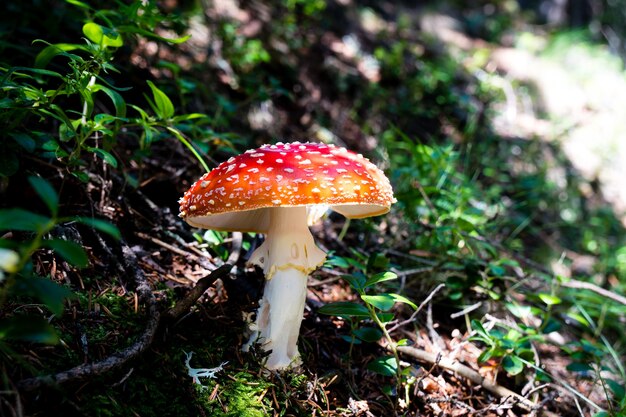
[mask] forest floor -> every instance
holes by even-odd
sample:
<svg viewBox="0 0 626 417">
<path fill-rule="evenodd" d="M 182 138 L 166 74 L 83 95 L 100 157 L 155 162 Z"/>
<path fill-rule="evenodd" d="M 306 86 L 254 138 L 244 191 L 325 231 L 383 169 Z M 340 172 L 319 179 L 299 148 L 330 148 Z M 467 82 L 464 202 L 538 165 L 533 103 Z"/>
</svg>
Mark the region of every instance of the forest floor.
<svg viewBox="0 0 626 417">
<path fill-rule="evenodd" d="M 473 314 L 480 312 L 486 329 L 507 328 L 505 351 L 512 353 L 515 333 L 527 335 L 533 325 L 545 330 L 552 306 L 542 322 L 535 311 L 522 319 L 523 330 L 507 310 L 524 304 L 528 294 L 553 291 L 556 286 L 536 277 L 550 275 L 576 278 L 586 273 L 597 279 L 584 289 L 596 294 L 618 278 L 593 275 L 599 258 L 564 246 L 566 232 L 540 233 L 527 237 L 515 249 L 505 248 L 498 238 L 472 235 L 500 254 L 512 255 L 503 284 L 459 284 L 470 296 L 454 299 L 450 292 L 459 275 L 496 270 L 496 262 L 462 263 L 475 252 L 462 252 L 464 240 L 454 241 L 457 252 L 447 258 L 430 247 L 413 244 L 415 230 L 434 235 L 439 223 L 406 219 L 399 209 L 376 221 L 348 221 L 333 213 L 311 228 L 320 247 L 330 253 L 329 261 L 311 276 L 299 344 L 304 366 L 294 373 L 269 373 L 261 367 L 263 351 L 241 352 L 250 315 L 254 312 L 263 286 L 263 276 L 245 262 L 261 237 L 238 233 L 214 233 L 193 229 L 178 217 L 178 200 L 203 171 L 183 143 L 172 138 L 154 142 L 139 164 L 134 157 L 136 141 L 121 138 L 115 156 L 128 162 L 121 173 L 91 154 L 88 187 L 55 162 L 26 157 L 19 169 L 49 178 L 59 192 L 63 212 L 93 213 L 116 224 L 122 235 L 121 241 L 74 223 L 59 225 L 53 234 L 81 242 L 89 257 L 90 267 L 78 270 L 45 248 L 33 256 L 34 271 L 74 290 L 61 317 L 47 316 L 57 329 L 59 343 L 52 345 L 17 343 L 11 348 L 17 362 L 2 361 L 6 390 L 1 393 L 0 416 L 401 416 L 585 416 L 612 409 L 603 380 L 589 369 L 572 372 L 572 358 L 563 347 L 576 343 L 577 334 L 569 318 L 563 328 L 545 332 L 541 343 L 523 343 L 524 372 L 504 372 L 501 358 L 485 358 L 486 340 L 477 341 Z M 342 18 L 360 20 L 358 32 L 341 34 L 338 30 L 312 32 L 313 46 L 296 49 L 294 71 L 279 75 L 300 88 L 287 99 L 278 95 L 263 100 L 256 96 L 245 115 L 249 136 L 239 142 L 215 135 L 209 157 L 211 166 L 267 138 L 327 140 L 380 159 L 392 178 L 403 170 L 391 162 L 401 155 L 379 153 L 384 141 L 355 120 L 364 112 L 374 125 L 387 117 L 352 108 L 354 100 L 368 103 L 353 84 L 337 93 L 343 75 L 376 85 L 384 75 L 367 50 L 378 32 L 400 33 L 421 48 L 429 36 L 424 60 L 446 49 L 451 61 L 470 67 L 473 76 L 496 74 L 504 99 L 477 104 L 486 108 L 476 118 L 515 156 L 543 140 L 566 155 L 566 163 L 542 147 L 539 153 L 549 162 L 546 176 L 561 189 L 568 189 L 572 170 L 582 179 L 573 182 L 580 195 L 612 209 L 612 215 L 626 227 L 626 188 L 619 182 L 626 177 L 626 143 L 620 139 L 623 127 L 606 122 L 626 118 L 626 85 L 623 74 L 610 84 L 605 75 L 601 84 L 581 83 L 565 56 L 562 63 L 528 49 L 491 44 L 465 34 L 450 17 L 397 7 L 383 18 L 355 16 L 351 8 Z M 343 275 L 380 266 L 399 275 L 394 291 L 409 295 L 419 307 L 418 313 L 399 303 L 393 308 L 394 320 L 388 324 L 394 341 L 405 340 L 398 348 L 405 372 L 400 383 L 392 371 L 371 365 L 391 356 L 385 339 L 369 342 L 348 336 L 361 324 L 356 321 L 317 313 L 326 303 L 360 300 Z M 178 50 L 140 42 L 130 56 L 143 70 L 130 78 L 171 75 L 166 68 L 149 65 L 160 59 L 176 61 L 184 68 L 190 61 L 209 61 L 204 71 L 219 74 L 209 81 L 249 104 L 234 70 L 204 26 L 197 22 L 188 29 L 195 36 Z M 249 10 L 230 2 L 217 2 L 208 17 L 236 20 L 239 33 L 262 37 L 269 26 L 265 7 L 252 1 Z M 460 122 L 442 117 L 412 119 L 407 127 L 428 136 L 436 123 L 461 148 Z M 15 177 L 4 190 L 7 197 L 26 195 L 23 207 L 42 207 L 25 179 Z M 22 310 L 44 315 L 47 310 L 39 304 L 10 301 L 3 306 L 4 311 Z M 194 380 L 189 368 L 215 368 L 215 377 Z M 548 246 L 557 258 L 534 258 L 536 248 Z M 414 23 L 412 31 L 396 27 L 400 14 Z M 418 180 L 411 195 L 414 200 L 434 191 L 422 189 Z M 477 82 L 461 75 L 445 87 L 461 88 L 456 84 Z M 421 205 L 443 213 L 444 204 L 434 209 L 427 196 Z M 523 224 L 506 232 L 515 237 L 525 228 Z M 618 310 L 616 327 L 624 324 L 623 310 Z M 210 47 L 213 57 L 193 55 Z M 616 291 L 613 300 L 617 306 L 625 298 Z M 506 292 L 507 303 L 500 302 L 498 291 Z M 466 59 L 488 50 L 486 58 Z M 623 355 L 616 346 L 618 369 Z M 573 279 L 568 290 L 580 291 Z M 544 41 L 536 34 L 532 46 Z M 330 26 L 341 27 L 344 21 L 339 19 Z M 613 376 L 608 368 L 597 374 Z"/>
</svg>

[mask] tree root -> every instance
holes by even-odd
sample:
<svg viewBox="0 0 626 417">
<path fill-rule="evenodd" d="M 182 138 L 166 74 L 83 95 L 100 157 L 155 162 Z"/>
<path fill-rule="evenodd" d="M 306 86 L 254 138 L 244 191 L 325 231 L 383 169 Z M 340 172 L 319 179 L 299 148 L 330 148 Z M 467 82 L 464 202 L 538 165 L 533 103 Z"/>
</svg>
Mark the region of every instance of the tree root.
<svg viewBox="0 0 626 417">
<path fill-rule="evenodd" d="M 233 266 L 227 264 L 223 265 L 210 273 L 207 277 L 202 278 L 187 296 L 162 316 L 157 307 L 157 302 L 143 272 L 138 265 L 136 254 L 126 244 L 122 248 L 125 271 L 133 276 L 140 299 L 146 304 L 147 308 L 148 321 L 141 336 L 130 347 L 114 353 L 101 361 L 80 365 L 62 372 L 20 380 L 17 384 L 17 388 L 22 391 L 32 391 L 45 386 L 53 386 L 97 376 L 121 367 L 144 352 L 152 343 L 163 318 L 175 319 L 181 315 L 193 305 L 215 280 L 228 274 Z"/>
<path fill-rule="evenodd" d="M 449 359 L 442 356 L 412 347 L 403 346 L 399 346 L 395 349 L 400 353 L 410 356 L 419 361 L 436 365 L 453 372 L 469 380 L 473 383 L 481 386 L 485 389 L 498 396 L 506 399 L 510 398 L 515 405 L 528 412 L 536 411 L 541 415 L 549 417 L 556 417 L 558 415 L 549 411 L 541 410 L 541 406 L 537 404 L 525 397 L 512 391 L 507 388 L 487 380 L 472 369 L 458 362 Z"/>
</svg>

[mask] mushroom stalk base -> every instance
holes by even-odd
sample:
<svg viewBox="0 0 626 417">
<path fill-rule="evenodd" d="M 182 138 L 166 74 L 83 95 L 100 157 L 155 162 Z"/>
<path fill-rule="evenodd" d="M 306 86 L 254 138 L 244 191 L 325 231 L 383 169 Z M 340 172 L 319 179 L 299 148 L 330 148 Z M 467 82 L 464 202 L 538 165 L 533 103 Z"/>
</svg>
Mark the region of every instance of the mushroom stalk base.
<svg viewBox="0 0 626 417">
<path fill-rule="evenodd" d="M 286 369 L 300 365 L 300 358 L 297 346 L 297 342 L 305 305 L 308 274 L 324 262 L 326 254 L 316 246 L 307 224 L 307 214 L 306 207 L 272 208 L 270 215 L 270 227 L 265 241 L 252 255 L 249 262 L 263 268 L 266 278 L 263 297 L 260 301 L 255 324 L 251 326 L 253 333 L 249 341 L 242 347 L 246 351 L 252 343 L 260 343 L 263 349 L 270 352 L 265 365 L 266 369 L 277 370 Z"/>
</svg>

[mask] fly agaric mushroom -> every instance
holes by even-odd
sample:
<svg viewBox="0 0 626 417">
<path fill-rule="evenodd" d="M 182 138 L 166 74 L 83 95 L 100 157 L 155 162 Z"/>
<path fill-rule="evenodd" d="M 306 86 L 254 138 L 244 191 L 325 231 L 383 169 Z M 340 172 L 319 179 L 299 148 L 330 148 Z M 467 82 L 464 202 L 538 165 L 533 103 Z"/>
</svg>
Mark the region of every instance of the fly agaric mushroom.
<svg viewBox="0 0 626 417">
<path fill-rule="evenodd" d="M 257 342 L 270 352 L 264 367 L 273 370 L 280 370 L 300 365 L 297 341 L 304 310 L 308 274 L 325 262 L 326 254 L 316 246 L 308 227 L 324 212 L 318 209 L 329 207 L 348 218 L 361 218 L 385 214 L 395 200 L 389 181 L 381 170 L 362 156 L 342 148 L 324 144 L 294 142 L 263 146 L 231 158 L 200 178 L 187 192 L 180 201 L 180 216 L 192 226 L 223 231 L 242 231 L 262 233 L 266 235 L 264 243 L 252 253 L 249 262 L 263 268 L 266 280 L 263 297 L 260 301 L 252 336 L 244 349 Z"/>
</svg>

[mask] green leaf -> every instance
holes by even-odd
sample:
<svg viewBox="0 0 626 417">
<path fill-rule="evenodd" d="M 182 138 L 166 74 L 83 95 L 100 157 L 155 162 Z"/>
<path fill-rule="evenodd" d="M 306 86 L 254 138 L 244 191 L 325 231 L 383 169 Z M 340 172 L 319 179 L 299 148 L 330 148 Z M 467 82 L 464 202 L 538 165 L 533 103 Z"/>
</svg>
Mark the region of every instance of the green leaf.
<svg viewBox="0 0 626 417">
<path fill-rule="evenodd" d="M 48 239 L 42 241 L 42 246 L 52 249 L 56 252 L 71 264 L 82 269 L 88 265 L 88 258 L 84 249 L 78 243 L 60 239 Z"/>
<path fill-rule="evenodd" d="M 35 298 L 41 301 L 54 315 L 59 316 L 63 313 L 64 305 L 64 300 L 73 294 L 69 289 L 56 283 L 48 278 L 34 277 L 24 277 L 16 281 L 15 285 L 10 289 L 14 295 L 28 296 Z"/>
<path fill-rule="evenodd" d="M 112 29 L 105 27 L 93 22 L 88 22 L 83 27 L 83 32 L 86 37 L 91 41 L 96 44 L 105 47 L 121 47 L 123 44 L 123 40 L 120 34 L 116 31 Z"/>
<path fill-rule="evenodd" d="M 343 275 L 342 278 L 348 282 L 351 287 L 359 292 L 360 292 L 364 289 L 364 285 L 366 280 L 365 276 L 359 273 L 354 273 L 356 274 L 347 275 Z"/>
<path fill-rule="evenodd" d="M 392 272 L 382 272 L 376 274 L 371 277 L 366 281 L 365 286 L 366 288 L 380 282 L 392 280 L 397 279 L 397 274 L 396 274 Z"/>
<path fill-rule="evenodd" d="M 15 208 L 13 209 L 0 209 L 0 230 L 14 230 L 36 232 L 45 232 L 51 229 L 55 225 L 49 217 L 44 216 L 22 209 Z"/>
<path fill-rule="evenodd" d="M 72 56 L 69 54 L 65 54 L 69 51 L 76 50 L 87 50 L 87 48 L 82 45 L 63 43 L 59 43 L 50 45 L 45 48 L 36 56 L 35 61 L 35 67 L 39 68 L 43 68 L 47 66 L 50 60 L 52 60 L 55 56 L 60 55 L 65 55 Z"/>
<path fill-rule="evenodd" d="M 400 340 L 395 344 L 398 346 L 408 346 L 409 344 L 409 340 L 405 338 Z"/>
<path fill-rule="evenodd" d="M 210 119 L 208 115 L 200 113 L 188 113 L 190 114 L 185 114 L 174 117 L 173 120 L 175 123 L 179 123 L 191 120 L 201 119 L 205 119 L 205 121 L 210 121 Z"/>
<path fill-rule="evenodd" d="M 481 322 L 475 319 L 474 319 L 472 320 L 471 321 L 471 328 L 477 332 L 478 336 L 480 336 L 481 340 L 486 341 L 484 342 L 490 343 L 491 339 L 491 335 L 484 328 Z"/>
<path fill-rule="evenodd" d="M 162 119 L 168 119 L 173 116 L 175 111 L 172 103 L 168 96 L 161 90 L 148 80 L 147 82 L 151 89 L 152 90 L 154 102 L 156 106 L 157 115 Z"/>
<path fill-rule="evenodd" d="M 65 113 L 62 108 L 54 104 L 49 104 L 48 107 L 54 111 L 50 111 L 46 109 L 39 109 L 39 112 L 43 114 L 48 115 L 58 120 L 62 123 L 66 125 L 69 130 L 75 130 L 71 120 L 69 118 Z"/>
<path fill-rule="evenodd" d="M 24 133 L 18 132 L 8 134 L 12 139 L 24 149 L 28 152 L 33 152 L 36 147 L 36 143 L 34 139 L 30 136 Z"/>
<path fill-rule="evenodd" d="M 381 375 L 391 377 L 396 376 L 396 372 L 398 364 L 393 356 L 383 356 L 373 360 L 367 365 L 367 369 Z"/>
<path fill-rule="evenodd" d="M 109 235 L 117 240 L 121 240 L 121 234 L 118 228 L 114 225 L 107 221 L 99 219 L 84 217 L 76 217 L 75 221 L 79 222 Z"/>
<path fill-rule="evenodd" d="M 490 264 L 489 267 L 490 270 L 492 275 L 496 277 L 503 277 L 506 271 L 502 266 L 494 264 Z"/>
<path fill-rule="evenodd" d="M 383 323 L 387 323 L 393 320 L 394 318 L 395 317 L 393 313 L 388 313 L 378 312 L 376 315 L 381 322 Z"/>
<path fill-rule="evenodd" d="M 85 87 L 78 90 L 79 93 L 83 100 L 86 105 L 83 114 L 86 117 L 90 117 L 93 112 L 94 106 L 93 96 L 90 88 L 89 87 Z"/>
<path fill-rule="evenodd" d="M 338 256 L 331 256 L 326 260 L 326 264 L 339 268 L 346 269 L 350 267 L 350 265 L 346 259 L 346 258 Z"/>
<path fill-rule="evenodd" d="M 586 363 L 577 362 L 573 362 L 569 364 L 568 364 L 566 368 L 570 371 L 575 372 L 588 372 L 593 371 L 593 367 L 590 364 Z"/>
<path fill-rule="evenodd" d="M 91 10 L 91 7 L 87 4 L 81 1 L 77 0 L 66 0 L 67 3 L 77 6 L 86 10 Z"/>
<path fill-rule="evenodd" d="M 395 303 L 395 299 L 388 294 L 379 294 L 377 295 L 361 295 L 361 298 L 367 303 L 378 309 L 383 311 L 387 311 L 391 309 Z"/>
<path fill-rule="evenodd" d="M 84 25 L 82 29 L 84 35 L 92 42 L 98 45 L 100 45 L 102 41 L 104 34 L 102 26 L 92 22 L 89 22 Z"/>
<path fill-rule="evenodd" d="M 102 159 L 108 164 L 115 168 L 117 168 L 117 161 L 115 157 L 113 155 L 106 151 L 100 148 L 91 147 L 87 147 L 86 149 L 91 152 L 92 152 Z"/>
<path fill-rule="evenodd" d="M 64 76 L 57 72 L 52 71 L 39 68 L 21 67 L 12 67 L 10 71 L 6 76 L 11 75 L 9 74 L 14 73 L 20 75 L 25 75 L 18 72 L 21 71 L 33 73 L 38 75 L 42 75 L 49 76 L 57 78 L 64 79 Z"/>
<path fill-rule="evenodd" d="M 388 269 L 389 264 L 389 259 L 384 255 L 380 253 L 375 253 L 370 255 L 367 261 L 367 271 Z"/>
<path fill-rule="evenodd" d="M 463 294 L 463 292 L 459 291 L 453 291 L 448 294 L 448 297 L 449 299 L 454 301 L 459 300 L 462 298 Z"/>
<path fill-rule="evenodd" d="M 120 26 L 116 28 L 122 32 L 139 34 L 144 36 L 162 41 L 176 44 L 180 44 L 186 42 L 192 35 L 188 35 L 178 38 L 167 38 L 159 36 L 154 33 L 136 26 Z"/>
<path fill-rule="evenodd" d="M 624 399 L 626 395 L 626 391 L 623 385 L 612 379 L 606 378 L 605 381 L 616 398 L 617 401 L 620 402 Z"/>
<path fill-rule="evenodd" d="M 367 303 L 383 311 L 387 311 L 391 309 L 396 302 L 404 303 L 409 305 L 415 309 L 417 309 L 417 305 L 407 298 L 398 294 L 392 293 L 383 293 L 385 294 L 371 295 L 361 295 L 361 298 Z"/>
<path fill-rule="evenodd" d="M 173 134 L 174 134 L 177 139 L 186 146 L 201 164 L 206 171 L 207 172 L 211 171 L 206 163 L 195 148 L 193 146 L 190 141 L 187 140 L 178 129 L 173 128 L 167 125 L 166 129 Z M 146 130 L 146 137 L 148 134 L 148 130 Z"/>
<path fill-rule="evenodd" d="M 531 308 L 532 307 L 528 306 L 519 305 L 511 303 L 506 303 L 505 305 L 508 310 L 514 315 L 519 318 L 524 319 L 531 317 Z"/>
<path fill-rule="evenodd" d="M 503 368 L 507 371 L 508 374 L 512 375 L 516 375 L 520 373 L 524 370 L 524 364 L 518 356 L 507 355 L 503 357 L 502 364 Z"/>
<path fill-rule="evenodd" d="M 31 185 L 37 193 L 45 203 L 54 217 L 56 217 L 58 213 L 58 205 L 59 203 L 58 196 L 55 190 L 48 181 L 40 177 L 34 176 L 30 176 L 28 179 Z"/>
<path fill-rule="evenodd" d="M 35 316 L 20 315 L 0 321 L 0 339 L 4 339 L 19 340 L 38 343 L 53 344 L 58 343 L 59 339 L 54 329 L 43 317 Z"/>
<path fill-rule="evenodd" d="M 541 293 L 537 296 L 548 306 L 560 304 L 562 301 L 559 297 L 545 293 Z"/>
<path fill-rule="evenodd" d="M 349 343 L 356 345 L 362 344 L 362 341 L 355 336 L 353 335 L 341 335 L 341 339 Z"/>
<path fill-rule="evenodd" d="M 495 352 L 496 351 L 492 348 L 484 350 L 478 357 L 477 360 L 478 363 L 483 363 L 487 361 L 493 357 Z"/>
<path fill-rule="evenodd" d="M 371 327 L 365 327 L 356 329 L 352 332 L 357 338 L 366 342 L 374 343 L 378 341 L 383 335 L 382 331 L 379 329 Z"/>
<path fill-rule="evenodd" d="M 414 302 L 407 298 L 401 295 L 393 293 L 387 294 L 392 297 L 396 303 L 397 302 L 407 304 L 413 308 L 415 310 L 417 310 L 417 306 Z"/>
<path fill-rule="evenodd" d="M 338 316 L 343 317 L 369 317 L 370 315 L 369 310 L 364 306 L 360 304 L 352 302 L 335 302 L 333 303 L 327 304 L 318 309 L 318 312 L 322 314 Z"/>
<path fill-rule="evenodd" d="M 119 93 L 112 89 L 108 87 L 104 86 L 100 84 L 95 84 L 92 89 L 93 92 L 102 91 L 109 96 L 114 105 L 116 111 L 115 116 L 122 118 L 126 117 L 126 102 Z"/>
</svg>

